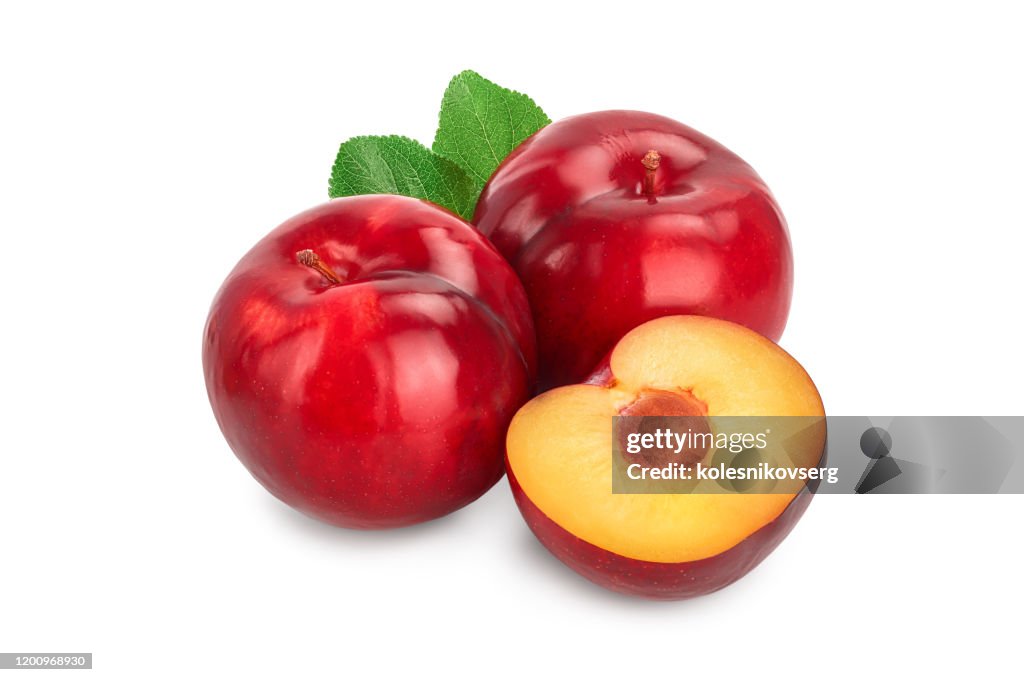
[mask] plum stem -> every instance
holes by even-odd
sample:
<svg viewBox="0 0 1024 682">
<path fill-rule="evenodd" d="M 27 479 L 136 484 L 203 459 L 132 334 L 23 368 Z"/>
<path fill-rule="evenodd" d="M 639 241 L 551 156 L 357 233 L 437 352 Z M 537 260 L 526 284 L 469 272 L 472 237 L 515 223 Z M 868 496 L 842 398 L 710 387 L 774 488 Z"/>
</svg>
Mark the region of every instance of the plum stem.
<svg viewBox="0 0 1024 682">
<path fill-rule="evenodd" d="M 655 174 L 660 165 L 661 157 L 658 151 L 651 149 L 646 152 L 641 162 L 646 170 L 643 182 L 643 195 L 652 196 L 655 194 Z"/>
<path fill-rule="evenodd" d="M 339 284 L 343 281 L 333 270 L 324 263 L 315 252 L 309 249 L 305 249 L 296 253 L 296 258 L 299 263 L 316 271 L 320 274 L 332 284 Z"/>
</svg>

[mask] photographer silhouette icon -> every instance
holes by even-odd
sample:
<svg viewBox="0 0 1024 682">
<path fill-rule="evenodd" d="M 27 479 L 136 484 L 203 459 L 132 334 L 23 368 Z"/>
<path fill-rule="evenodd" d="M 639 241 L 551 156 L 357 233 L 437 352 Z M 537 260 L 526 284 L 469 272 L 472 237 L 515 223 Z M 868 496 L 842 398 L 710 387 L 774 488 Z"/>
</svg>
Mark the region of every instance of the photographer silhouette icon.
<svg viewBox="0 0 1024 682">
<path fill-rule="evenodd" d="M 895 478 L 901 474 L 902 470 L 896 460 L 890 456 L 892 445 L 892 437 L 886 430 L 878 427 L 872 427 L 863 432 L 860 441 L 861 452 L 873 460 L 866 468 L 855 488 L 857 494 L 866 493 Z"/>
<path fill-rule="evenodd" d="M 935 437 L 944 431 L 962 429 L 969 425 L 969 420 L 959 419 L 954 425 L 941 418 L 914 417 L 895 417 L 886 429 L 872 426 L 863 432 L 860 441 L 860 452 L 871 460 L 854 489 L 854 493 L 893 494 L 924 493 L 941 492 L 940 483 L 948 471 L 950 459 L 963 460 L 962 449 L 944 447 L 947 440 Z"/>
</svg>

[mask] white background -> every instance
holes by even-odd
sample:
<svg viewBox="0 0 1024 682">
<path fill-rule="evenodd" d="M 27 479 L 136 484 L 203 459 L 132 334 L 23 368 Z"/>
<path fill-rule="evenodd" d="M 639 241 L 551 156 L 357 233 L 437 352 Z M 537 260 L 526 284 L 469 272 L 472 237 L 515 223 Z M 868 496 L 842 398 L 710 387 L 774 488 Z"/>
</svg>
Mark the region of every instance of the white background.
<svg viewBox="0 0 1024 682">
<path fill-rule="evenodd" d="M 972 2 L 964 8 L 859 3 L 847 11 L 809 5 L 655 2 L 569 3 L 511 1 L 462 5 L 347 3 L 218 6 L 212 3 L 5 3 L 0 13 L 0 225 L 3 234 L 0 471 L 0 651 L 92 651 L 96 669 L 90 673 L 32 673 L 118 680 L 207 678 L 349 679 L 404 678 L 737 679 L 828 676 L 984 678 L 1019 664 L 1022 554 L 1020 497 L 822 498 L 763 567 L 725 591 L 687 603 L 648 603 L 605 593 L 564 568 L 532 540 L 503 481 L 481 501 L 441 521 L 406 530 L 374 534 L 332 529 L 294 513 L 261 489 L 229 452 L 207 405 L 200 364 L 201 331 L 211 297 L 233 264 L 257 239 L 287 217 L 323 200 L 336 145 L 351 134 L 404 133 L 430 143 L 442 90 L 465 67 L 533 96 L 553 118 L 604 108 L 641 108 L 675 117 L 709 134 L 744 156 L 772 186 L 788 218 L 796 252 L 796 296 L 783 345 L 809 369 L 832 414 L 1022 414 L 1022 130 L 1020 22 L 1009 7 Z"/>
</svg>

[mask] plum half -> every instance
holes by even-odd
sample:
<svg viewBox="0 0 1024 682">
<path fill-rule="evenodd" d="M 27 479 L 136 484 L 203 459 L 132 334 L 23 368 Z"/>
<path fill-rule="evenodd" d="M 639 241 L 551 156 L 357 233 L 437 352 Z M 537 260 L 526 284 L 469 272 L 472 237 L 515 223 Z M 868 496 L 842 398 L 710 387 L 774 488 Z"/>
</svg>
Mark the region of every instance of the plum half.
<svg viewBox="0 0 1024 682">
<path fill-rule="evenodd" d="M 810 502 L 812 490 L 802 486 L 783 493 L 715 494 L 616 494 L 612 492 L 612 418 L 617 415 L 712 417 L 824 417 L 823 404 L 816 387 L 801 365 L 772 341 L 740 325 L 701 316 L 670 316 L 644 323 L 624 336 L 587 383 L 560 387 L 539 395 L 520 409 L 512 421 L 507 438 L 507 472 L 515 499 L 529 527 L 554 555 L 589 580 L 615 591 L 656 599 L 682 599 L 712 592 L 736 581 L 760 563 L 789 533 Z M 821 428 L 801 443 L 805 461 L 816 465 L 824 455 L 824 421 Z"/>
</svg>

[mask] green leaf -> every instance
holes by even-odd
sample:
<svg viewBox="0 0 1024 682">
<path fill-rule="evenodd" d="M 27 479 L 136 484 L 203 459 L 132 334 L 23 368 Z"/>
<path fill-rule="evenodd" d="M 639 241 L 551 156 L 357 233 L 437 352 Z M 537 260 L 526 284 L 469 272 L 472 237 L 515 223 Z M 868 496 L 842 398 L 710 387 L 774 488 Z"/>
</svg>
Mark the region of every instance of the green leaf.
<svg viewBox="0 0 1024 682">
<path fill-rule="evenodd" d="M 467 70 L 454 77 L 444 93 L 438 127 L 432 147 L 435 153 L 456 163 L 469 174 L 479 191 L 505 157 L 525 139 L 550 122 L 546 114 L 526 95 L 506 89 L 491 82 L 474 72 Z"/>
<path fill-rule="evenodd" d="M 352 138 L 341 144 L 333 167 L 329 185 L 329 194 L 331 198 L 367 194 L 395 194 L 426 199 L 451 210 L 467 220 L 471 219 L 479 191 L 472 179 L 456 164 L 435 154 L 417 141 L 401 136 L 362 136 Z"/>
</svg>

